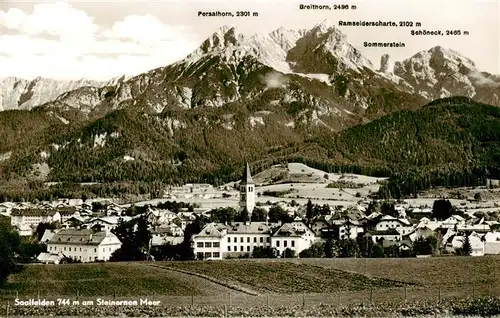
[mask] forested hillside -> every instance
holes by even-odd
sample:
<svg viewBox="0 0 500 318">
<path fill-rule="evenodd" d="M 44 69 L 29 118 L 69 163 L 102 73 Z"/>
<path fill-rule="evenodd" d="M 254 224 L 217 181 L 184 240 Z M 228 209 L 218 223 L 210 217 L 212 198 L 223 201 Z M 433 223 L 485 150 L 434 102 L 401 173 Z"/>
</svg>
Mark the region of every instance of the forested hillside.
<svg viewBox="0 0 500 318">
<path fill-rule="evenodd" d="M 206 182 L 218 184 L 234 180 L 239 177 L 241 167 L 248 159 L 254 173 L 280 162 L 303 162 L 311 166 L 331 172 L 352 172 L 378 176 L 391 176 L 391 181 L 382 188 L 381 195 L 397 197 L 414 194 L 421 189 L 439 185 L 470 185 L 483 184 L 487 176 L 498 177 L 500 162 L 500 108 L 478 103 L 466 98 L 457 97 L 434 101 L 418 110 L 402 110 L 366 124 L 355 126 L 339 133 L 304 128 L 294 131 L 271 116 L 262 118 L 265 124 L 251 125 L 252 114 L 243 108 L 232 109 L 232 126 L 229 130 L 225 121 L 227 109 L 223 108 L 209 112 L 203 109 L 186 111 L 170 111 L 158 116 L 126 110 L 116 110 L 89 124 L 69 129 L 40 126 L 30 131 L 26 126 L 28 142 L 18 144 L 26 150 L 0 163 L 3 167 L 3 179 L 10 182 L 20 176 L 29 176 L 34 163 L 45 164 L 51 169 L 46 181 L 85 182 L 159 182 L 163 184 L 181 184 L 187 182 Z"/>
</svg>

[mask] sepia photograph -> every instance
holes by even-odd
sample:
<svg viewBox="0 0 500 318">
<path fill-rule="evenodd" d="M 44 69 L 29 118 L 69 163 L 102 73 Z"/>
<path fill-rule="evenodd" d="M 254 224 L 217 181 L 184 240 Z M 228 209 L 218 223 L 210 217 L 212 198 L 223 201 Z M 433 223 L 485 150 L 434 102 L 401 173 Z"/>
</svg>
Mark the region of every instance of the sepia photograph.
<svg viewBox="0 0 500 318">
<path fill-rule="evenodd" d="M 226 0 L 0 0 L 0 317 L 500 317 L 500 0 Z"/>
</svg>

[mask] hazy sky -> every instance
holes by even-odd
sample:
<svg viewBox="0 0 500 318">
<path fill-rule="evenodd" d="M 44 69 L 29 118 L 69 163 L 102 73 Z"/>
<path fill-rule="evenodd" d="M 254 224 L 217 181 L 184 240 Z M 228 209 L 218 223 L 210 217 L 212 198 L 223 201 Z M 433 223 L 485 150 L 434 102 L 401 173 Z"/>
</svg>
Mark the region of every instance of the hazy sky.
<svg viewBox="0 0 500 318">
<path fill-rule="evenodd" d="M 29 78 L 39 76 L 63 79 L 76 79 L 84 77 L 91 79 L 105 79 L 123 74 L 134 75 L 179 60 L 191 52 L 207 37 L 223 24 L 236 24 L 244 34 L 267 33 L 282 26 L 291 29 L 310 28 L 328 18 L 336 27 L 339 20 L 383 20 L 421 22 L 422 27 L 413 29 L 469 31 L 469 36 L 410 36 L 411 28 L 397 27 L 337 27 L 347 35 L 349 41 L 378 66 L 382 54 L 389 53 L 392 61 L 405 59 L 420 51 L 439 45 L 453 49 L 472 59 L 480 70 L 500 74 L 500 0 L 360 0 L 314 1 L 315 4 L 343 4 L 356 5 L 357 10 L 298 10 L 299 4 L 309 4 L 313 2 L 282 1 L 276 0 L 232 1 L 182 0 L 79 1 L 45 2 L 0 0 L 0 76 L 15 76 Z M 259 17 L 197 17 L 197 11 L 247 11 L 258 12 Z M 363 48 L 364 41 L 388 41 L 405 42 L 406 48 Z"/>
</svg>

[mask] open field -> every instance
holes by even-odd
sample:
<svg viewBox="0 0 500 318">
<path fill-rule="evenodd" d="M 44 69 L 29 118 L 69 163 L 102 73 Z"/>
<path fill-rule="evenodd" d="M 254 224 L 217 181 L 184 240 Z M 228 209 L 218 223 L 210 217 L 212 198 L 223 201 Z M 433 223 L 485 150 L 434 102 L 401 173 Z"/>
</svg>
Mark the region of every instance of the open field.
<svg viewBox="0 0 500 318">
<path fill-rule="evenodd" d="M 371 277 L 375 277 L 394 280 L 407 283 L 411 283 L 419 286 L 438 287 L 481 286 L 494 286 L 500 293 L 500 256 L 485 256 L 483 257 L 442 257 L 420 258 L 380 259 L 308 259 L 292 260 L 292 262 L 298 261 L 302 264 L 312 264 L 321 266 L 327 268 L 333 268 L 362 274 Z"/>
<path fill-rule="evenodd" d="M 372 288 L 399 287 L 406 285 L 389 279 L 370 278 L 360 274 L 329 268 L 325 268 L 312 264 L 306 264 L 299 261 L 295 263 L 289 262 L 281 262 L 246 260 L 223 260 L 221 261 L 197 262 L 160 262 L 155 265 L 183 270 L 213 277 L 220 281 L 262 293 L 294 294 L 299 293 L 334 293 L 340 291 L 358 291 Z"/>
<path fill-rule="evenodd" d="M 143 296 L 155 294 L 160 295 L 188 296 L 195 295 L 211 295 L 219 293 L 227 293 L 230 289 L 203 279 L 180 273 L 148 266 L 140 263 L 97 263 L 91 264 L 41 265 L 31 265 L 25 266 L 23 271 L 10 276 L 6 289 L 0 290 L 0 297 L 16 295 L 16 290 L 20 296 L 35 296 L 39 295 L 44 297 L 65 295 L 96 296 Z"/>
<path fill-rule="evenodd" d="M 500 295 L 500 257 L 495 257 L 453 257 L 410 259 L 249 259 L 213 261 L 126 263 L 70 264 L 62 265 L 29 265 L 21 272 L 10 277 L 6 289 L 0 290 L 0 297 L 11 295 L 16 292 L 23 296 L 79 295 L 83 296 L 142 296 L 147 295 L 182 296 L 212 296 L 232 294 L 236 296 L 251 296 L 247 294 L 276 295 L 330 294 L 335 295 L 340 291 L 345 295 L 361 295 L 365 300 L 370 292 L 375 292 L 375 296 L 392 291 L 397 294 L 397 298 L 403 297 L 403 292 L 423 291 L 437 295 L 439 289 L 444 293 L 448 291 L 459 291 L 466 296 L 474 292 L 483 294 Z"/>
<path fill-rule="evenodd" d="M 0 290 L 0 316 L 28 316 L 39 315 L 76 316 L 146 316 L 323 316 L 382 316 L 387 317 L 449 314 L 483 316 L 500 315 L 500 257 L 448 257 L 423 259 L 290 259 L 268 260 L 249 259 L 196 262 L 102 263 L 94 264 L 40 265 L 26 266 L 24 271 L 11 276 L 6 290 Z M 97 303 L 99 298 L 108 301 L 140 301 L 145 299 L 157 301 L 158 305 L 101 305 Z M 17 295 L 22 302 L 31 298 L 54 301 L 54 305 L 44 306 L 16 306 L 14 299 Z M 57 298 L 68 299 L 68 304 L 57 304 Z M 244 290 L 257 292 L 252 295 Z"/>
</svg>

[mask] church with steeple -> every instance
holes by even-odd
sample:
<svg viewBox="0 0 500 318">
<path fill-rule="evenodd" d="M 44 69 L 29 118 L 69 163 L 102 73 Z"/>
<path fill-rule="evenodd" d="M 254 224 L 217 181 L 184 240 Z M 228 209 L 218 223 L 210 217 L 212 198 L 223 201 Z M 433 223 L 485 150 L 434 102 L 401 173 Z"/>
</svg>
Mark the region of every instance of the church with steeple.
<svg viewBox="0 0 500 318">
<path fill-rule="evenodd" d="M 240 197 L 239 208 L 240 213 L 246 208 L 250 217 L 255 207 L 255 184 L 251 176 L 250 169 L 247 162 L 244 169 L 242 178 L 239 184 Z"/>
</svg>

